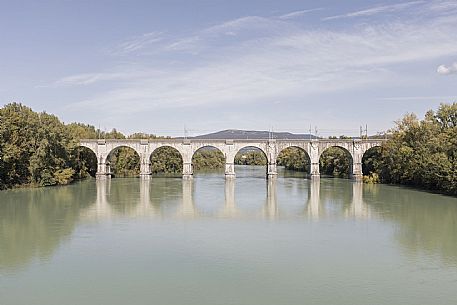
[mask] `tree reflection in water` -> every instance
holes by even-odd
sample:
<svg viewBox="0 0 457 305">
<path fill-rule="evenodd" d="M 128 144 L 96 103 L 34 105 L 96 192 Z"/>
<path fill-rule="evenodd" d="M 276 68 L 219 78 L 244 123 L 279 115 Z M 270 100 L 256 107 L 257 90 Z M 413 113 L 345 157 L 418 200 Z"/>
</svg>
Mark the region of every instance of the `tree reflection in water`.
<svg viewBox="0 0 457 305">
<path fill-rule="evenodd" d="M 48 260 L 63 241 L 68 240 L 78 225 L 114 220 L 118 218 L 143 218 L 152 220 L 166 218 L 188 218 L 196 221 L 203 217 L 230 218 L 248 222 L 250 218 L 281 219 L 297 219 L 317 221 L 323 220 L 336 224 L 341 221 L 374 221 L 384 225 L 386 229 L 394 227 L 394 237 L 408 255 L 440 255 L 447 262 L 457 265 L 457 199 L 410 189 L 384 185 L 366 185 L 342 179 L 305 180 L 300 178 L 280 178 L 266 181 L 252 188 L 252 192 L 260 192 L 259 185 L 263 185 L 263 200 L 256 211 L 245 209 L 248 198 L 237 193 L 239 186 L 251 183 L 250 179 L 216 180 L 225 191 L 214 195 L 224 199 L 224 205 L 217 209 L 206 209 L 196 202 L 196 181 L 184 181 L 178 178 L 158 178 L 144 181 L 137 179 L 117 179 L 101 181 L 91 180 L 64 187 L 36 189 L 24 189 L 2 192 L 0 207 L 0 270 L 13 270 L 26 266 L 32 259 Z M 288 209 L 292 197 L 303 203 L 299 211 Z M 216 193 L 215 189 L 200 189 L 199 192 Z M 300 191 L 292 193 L 292 187 Z"/>
</svg>

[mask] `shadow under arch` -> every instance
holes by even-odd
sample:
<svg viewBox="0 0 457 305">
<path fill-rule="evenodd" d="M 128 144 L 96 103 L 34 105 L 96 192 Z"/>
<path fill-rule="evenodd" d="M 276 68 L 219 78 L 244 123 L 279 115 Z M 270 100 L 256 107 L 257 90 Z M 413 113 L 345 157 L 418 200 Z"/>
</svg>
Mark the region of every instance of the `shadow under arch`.
<svg viewBox="0 0 457 305">
<path fill-rule="evenodd" d="M 320 153 L 319 158 L 319 171 L 321 175 L 329 177 L 350 178 L 352 177 L 353 169 L 353 157 L 350 151 L 343 147 L 337 145 L 328 147 Z"/>
<path fill-rule="evenodd" d="M 109 152 L 106 158 L 107 172 L 113 177 L 138 177 L 140 174 L 140 156 L 138 152 L 133 148 L 126 145 L 122 145 L 114 148 Z"/>
<path fill-rule="evenodd" d="M 73 167 L 75 171 L 75 175 L 77 179 L 81 179 L 86 178 L 89 176 L 94 177 L 96 176 L 98 163 L 97 156 L 95 152 L 90 148 L 86 146 L 83 145 L 76 147 L 72 153 L 74 154 L 75 162 Z"/>
<path fill-rule="evenodd" d="M 238 166 L 244 166 L 245 170 L 243 171 L 243 175 L 237 175 L 237 177 L 260 177 L 265 178 L 267 174 L 268 170 L 268 157 L 266 152 L 261 148 L 257 146 L 253 145 L 247 145 L 240 148 L 235 155 L 234 160 L 234 164 Z M 259 167 L 263 167 L 266 169 L 261 172 L 253 166 Z"/>
<path fill-rule="evenodd" d="M 278 154 L 276 162 L 277 165 L 283 167 L 290 172 L 283 171 L 283 175 L 287 177 L 300 177 L 304 175 L 309 176 L 311 172 L 311 159 L 307 151 L 301 147 L 295 146 L 290 146 L 281 150 Z M 301 176 L 300 173 L 304 173 Z"/>
<path fill-rule="evenodd" d="M 224 153 L 218 148 L 214 146 L 209 145 L 205 145 L 195 150 L 192 156 L 192 168 L 194 174 L 199 171 L 223 173 L 226 161 L 226 157 Z"/>
<path fill-rule="evenodd" d="M 157 148 L 153 151 L 149 157 L 150 165 L 151 172 L 153 176 L 172 177 L 181 177 L 183 172 L 183 157 L 180 151 L 174 147 L 165 145 Z"/>
</svg>

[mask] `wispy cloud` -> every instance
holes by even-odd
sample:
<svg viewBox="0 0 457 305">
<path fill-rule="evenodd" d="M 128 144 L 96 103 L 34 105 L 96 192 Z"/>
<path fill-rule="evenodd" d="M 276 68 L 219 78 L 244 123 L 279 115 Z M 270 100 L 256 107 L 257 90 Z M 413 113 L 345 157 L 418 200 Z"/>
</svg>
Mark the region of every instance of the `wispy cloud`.
<svg viewBox="0 0 457 305">
<path fill-rule="evenodd" d="M 196 32 L 186 37 L 179 37 L 173 40 L 165 39 L 153 46 L 157 53 L 141 63 L 142 68 L 132 67 L 116 67 L 109 71 L 71 76 L 61 79 L 57 83 L 67 85 L 85 85 L 105 81 L 117 81 L 111 88 L 103 85 L 103 89 L 72 107 L 107 107 L 111 112 L 123 113 L 180 107 L 228 105 L 262 103 L 272 103 L 279 100 L 289 100 L 301 101 L 314 94 L 348 90 L 352 88 L 367 88 L 373 85 L 394 86 L 420 76 L 409 74 L 407 80 L 400 72 L 402 65 L 425 61 L 441 61 L 443 57 L 455 55 L 457 51 L 457 18 L 431 16 L 425 20 L 410 19 L 384 22 L 371 25 L 359 24 L 339 30 L 319 28 L 309 29 L 283 19 L 254 16 L 248 16 L 219 24 Z M 167 56 L 168 61 L 162 61 L 157 66 L 156 56 Z"/>
<path fill-rule="evenodd" d="M 454 63 L 448 66 L 444 65 L 440 65 L 437 69 L 437 72 L 442 75 L 448 75 L 457 73 L 457 62 L 454 62 Z"/>
<path fill-rule="evenodd" d="M 284 20 L 300 17 L 307 14 L 312 12 L 319 11 L 323 10 L 325 8 L 314 8 L 312 9 L 300 10 L 292 12 L 282 15 L 277 18 L 282 19 L 286 19 Z"/>
<path fill-rule="evenodd" d="M 170 43 L 164 47 L 165 50 L 176 51 L 190 51 L 191 53 L 195 53 L 200 42 L 200 40 L 199 36 L 191 36 L 193 37 L 188 37 L 179 39 Z"/>
<path fill-rule="evenodd" d="M 50 84 L 36 86 L 36 88 L 49 88 L 64 87 L 83 86 L 87 86 L 100 83 L 101 82 L 105 82 L 126 81 L 143 77 L 146 77 L 150 74 L 143 70 L 136 68 L 132 69 L 132 67 L 119 67 L 112 71 L 96 73 L 85 73 L 67 76 L 60 79 Z"/>
<path fill-rule="evenodd" d="M 456 9 L 457 11 L 457 1 L 453 0 L 449 1 L 432 1 L 428 6 L 429 9 L 433 11 L 450 12 L 450 13 L 455 12 Z"/>
<path fill-rule="evenodd" d="M 150 32 L 132 38 L 125 41 L 121 43 L 113 50 L 113 54 L 118 54 L 123 55 L 138 51 L 152 44 L 159 42 L 163 39 L 163 34 L 160 32 Z"/>
<path fill-rule="evenodd" d="M 55 86 L 67 86 L 88 85 L 93 84 L 98 82 L 105 81 L 124 79 L 129 76 L 124 73 L 86 73 L 84 74 L 74 75 L 62 78 L 54 83 Z"/>
<path fill-rule="evenodd" d="M 426 1 L 413 1 L 409 2 L 401 3 L 389 5 L 377 6 L 370 8 L 362 10 L 351 12 L 345 14 L 326 17 L 321 20 L 331 20 L 345 18 L 361 17 L 365 17 L 383 13 L 392 13 L 400 11 L 416 5 L 422 4 Z"/>
</svg>

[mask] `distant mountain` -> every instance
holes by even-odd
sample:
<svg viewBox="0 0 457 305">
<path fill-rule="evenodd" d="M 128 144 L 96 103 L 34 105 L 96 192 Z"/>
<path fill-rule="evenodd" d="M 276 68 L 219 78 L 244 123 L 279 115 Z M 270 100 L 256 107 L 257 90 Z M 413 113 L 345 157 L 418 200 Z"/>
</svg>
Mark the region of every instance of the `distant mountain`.
<svg viewBox="0 0 457 305">
<path fill-rule="evenodd" d="M 313 135 L 307 134 L 295 134 L 288 132 L 275 132 L 271 133 L 268 131 L 252 131 L 244 130 L 228 129 L 230 130 L 225 130 L 198 136 L 192 137 L 188 137 L 194 139 L 267 139 L 271 138 L 278 139 L 316 139 L 317 137 Z"/>
</svg>

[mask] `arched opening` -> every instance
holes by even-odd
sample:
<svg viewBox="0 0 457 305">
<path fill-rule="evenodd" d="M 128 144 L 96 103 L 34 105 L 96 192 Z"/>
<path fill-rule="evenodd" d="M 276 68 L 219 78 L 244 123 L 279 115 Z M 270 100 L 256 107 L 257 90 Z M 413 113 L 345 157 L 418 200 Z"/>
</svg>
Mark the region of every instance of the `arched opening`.
<svg viewBox="0 0 457 305">
<path fill-rule="evenodd" d="M 215 147 L 211 146 L 204 146 L 195 151 L 192 157 L 193 172 L 198 174 L 199 173 L 209 172 L 210 173 L 223 173 L 225 165 L 225 157 L 221 150 Z"/>
<path fill-rule="evenodd" d="M 176 149 L 170 146 L 163 146 L 154 150 L 150 157 L 151 167 L 151 171 L 152 175 L 156 176 L 171 177 L 181 177 L 183 170 L 183 159 L 181 153 Z"/>
<path fill-rule="evenodd" d="M 247 146 L 240 149 L 235 156 L 234 162 L 235 166 L 235 170 L 237 177 L 260 177 L 265 178 L 267 170 L 267 157 L 264 151 L 258 147 L 252 146 Z"/>
<path fill-rule="evenodd" d="M 350 152 L 343 148 L 338 146 L 333 146 L 326 149 L 321 155 L 319 161 L 319 166 L 320 174 L 323 176 L 331 177 L 348 178 L 352 175 L 352 163 L 353 161 Z"/>
<path fill-rule="evenodd" d="M 381 169 L 382 153 L 382 149 L 379 145 L 366 150 L 362 158 L 362 172 L 364 177 L 364 181 L 371 183 L 376 183 L 380 182 Z"/>
<path fill-rule="evenodd" d="M 107 164 L 107 168 L 109 168 L 111 175 L 116 178 L 121 177 L 119 178 L 135 177 L 139 176 L 140 172 L 140 157 L 137 152 L 133 149 L 129 147 L 125 146 L 119 146 L 112 150 L 108 155 L 106 160 Z"/>
<path fill-rule="evenodd" d="M 73 165 L 72 167 L 75 171 L 74 175 L 75 179 L 84 179 L 90 177 L 95 177 L 97 170 L 97 163 L 98 165 L 97 158 L 95 152 L 88 148 L 83 146 L 79 146 L 74 150 L 73 155 Z"/>
<path fill-rule="evenodd" d="M 289 147 L 282 150 L 277 157 L 278 173 L 284 176 L 289 177 L 301 177 L 309 175 L 310 173 L 311 162 L 308 153 L 304 149 L 297 147 Z"/>
</svg>

